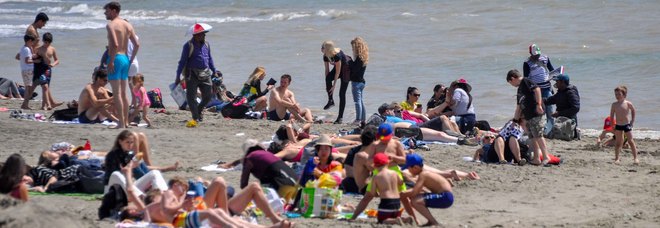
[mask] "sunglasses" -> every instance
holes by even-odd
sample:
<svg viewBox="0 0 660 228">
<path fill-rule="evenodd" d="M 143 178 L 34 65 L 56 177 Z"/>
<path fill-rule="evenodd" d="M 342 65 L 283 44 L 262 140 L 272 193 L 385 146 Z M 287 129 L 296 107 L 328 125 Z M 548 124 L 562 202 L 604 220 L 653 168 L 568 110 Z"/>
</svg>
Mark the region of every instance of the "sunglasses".
<svg viewBox="0 0 660 228">
<path fill-rule="evenodd" d="M 484 138 L 489 139 L 493 139 L 496 137 L 494 136 L 486 136 Z"/>
<path fill-rule="evenodd" d="M 422 95 L 420 94 L 411 94 L 416 97 L 420 97 Z"/>
</svg>

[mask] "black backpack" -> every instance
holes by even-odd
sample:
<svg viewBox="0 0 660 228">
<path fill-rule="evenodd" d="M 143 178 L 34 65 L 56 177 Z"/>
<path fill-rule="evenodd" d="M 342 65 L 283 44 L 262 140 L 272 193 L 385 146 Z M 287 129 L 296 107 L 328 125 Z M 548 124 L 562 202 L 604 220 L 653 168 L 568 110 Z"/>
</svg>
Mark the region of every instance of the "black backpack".
<svg viewBox="0 0 660 228">
<path fill-rule="evenodd" d="M 68 108 L 66 109 L 62 109 L 54 111 L 49 118 L 50 119 L 65 121 L 71 121 L 76 118 L 78 118 L 78 112 L 77 108 Z"/>
<path fill-rule="evenodd" d="M 221 115 L 222 113 L 223 117 L 234 119 L 242 119 L 246 118 L 246 114 L 245 113 L 249 111 L 250 107 L 248 103 L 247 102 L 241 103 L 243 104 L 238 104 L 238 102 L 242 102 L 244 98 L 240 96 L 234 98 L 233 102 L 224 106 L 221 110 Z"/>
<path fill-rule="evenodd" d="M 102 194 L 104 190 L 104 184 L 105 172 L 100 170 L 95 170 L 88 168 L 84 166 L 80 166 L 78 171 L 79 183 L 78 187 L 81 192 L 93 194 Z"/>
<path fill-rule="evenodd" d="M 150 100 L 151 104 L 149 108 L 165 108 L 162 102 L 162 96 L 161 92 L 159 88 L 155 88 L 147 92 L 148 99 Z"/>
<path fill-rule="evenodd" d="M 118 216 L 118 212 L 124 207 L 128 205 L 127 196 L 122 188 L 119 184 L 115 184 L 111 186 L 106 194 L 104 194 L 101 205 L 98 210 L 99 220 L 109 217 L 114 218 Z"/>
</svg>

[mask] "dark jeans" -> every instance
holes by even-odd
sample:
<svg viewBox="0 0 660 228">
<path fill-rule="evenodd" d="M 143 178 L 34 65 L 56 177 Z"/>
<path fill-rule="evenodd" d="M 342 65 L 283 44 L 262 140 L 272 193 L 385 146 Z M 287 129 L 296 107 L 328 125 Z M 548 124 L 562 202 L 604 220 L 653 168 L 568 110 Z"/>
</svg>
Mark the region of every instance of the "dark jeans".
<svg viewBox="0 0 660 228">
<path fill-rule="evenodd" d="M 197 77 L 194 73 L 196 71 L 191 71 L 190 77 L 186 78 L 186 93 L 187 103 L 191 112 L 193 119 L 199 121 L 201 118 L 201 113 L 207 103 L 211 100 L 212 94 L 212 84 L 210 76 L 207 81 L 199 81 Z M 197 97 L 197 92 L 198 88 L 200 90 L 202 95 L 201 102 L 198 103 L 196 99 Z"/>
<path fill-rule="evenodd" d="M 349 80 L 342 80 L 341 74 L 339 80 L 340 80 L 339 99 L 340 99 L 339 106 L 339 112 L 337 118 L 343 118 L 343 115 L 346 103 L 346 94 L 349 83 Z M 326 91 L 328 95 L 328 101 L 334 101 L 333 98 L 333 94 L 330 93 L 330 88 L 332 88 L 332 84 L 334 80 L 335 70 L 334 68 L 333 70 L 329 72 L 325 79 L 326 79 Z"/>
</svg>

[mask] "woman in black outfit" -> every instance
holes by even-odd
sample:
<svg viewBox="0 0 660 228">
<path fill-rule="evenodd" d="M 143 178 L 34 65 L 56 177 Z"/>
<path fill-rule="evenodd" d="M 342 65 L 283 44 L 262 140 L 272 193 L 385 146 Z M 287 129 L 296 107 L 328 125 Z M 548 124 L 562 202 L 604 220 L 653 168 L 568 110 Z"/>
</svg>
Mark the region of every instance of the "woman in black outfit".
<svg viewBox="0 0 660 228">
<path fill-rule="evenodd" d="M 341 79 L 339 94 L 340 99 L 338 116 L 334 123 L 341 125 L 346 102 L 346 92 L 349 81 L 347 56 L 339 48 L 335 48 L 333 41 L 325 41 L 322 45 L 321 50 L 323 54 L 323 58 L 325 69 L 326 90 L 328 95 L 328 101 L 324 108 L 325 111 L 334 106 L 333 94 L 337 79 Z M 334 66 L 332 70 L 329 69 L 331 64 Z"/>
<path fill-rule="evenodd" d="M 366 83 L 364 79 L 364 75 L 369 59 L 369 52 L 367 44 L 362 37 L 355 37 L 351 42 L 354 59 L 355 57 L 354 61 L 350 62 L 350 79 L 352 87 L 352 92 L 353 98 L 355 105 L 356 114 L 356 118 L 353 124 L 357 124 L 364 125 L 366 118 L 366 112 L 364 104 L 363 93 Z"/>
</svg>

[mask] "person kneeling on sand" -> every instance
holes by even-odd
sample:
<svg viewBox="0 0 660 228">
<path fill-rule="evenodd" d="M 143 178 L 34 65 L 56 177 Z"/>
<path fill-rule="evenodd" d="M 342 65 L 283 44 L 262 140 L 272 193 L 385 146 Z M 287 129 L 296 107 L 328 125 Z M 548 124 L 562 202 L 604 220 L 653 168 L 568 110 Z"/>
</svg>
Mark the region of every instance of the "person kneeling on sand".
<svg viewBox="0 0 660 228">
<path fill-rule="evenodd" d="M 390 162 L 388 156 L 384 153 L 377 153 L 373 159 L 374 168 L 378 171 L 378 174 L 373 177 L 370 193 L 375 196 L 379 196 L 381 199 L 378 208 L 378 223 L 392 224 L 401 223 L 400 219 L 401 213 L 400 209 L 401 207 L 399 192 L 399 186 L 403 184 L 403 179 L 394 171 L 390 170 L 386 167 Z"/>
<path fill-rule="evenodd" d="M 419 226 L 419 221 L 415 215 L 413 208 L 425 217 L 429 221 L 422 226 L 434 226 L 439 224 L 430 212 L 428 208 L 448 208 L 452 206 L 454 199 L 450 182 L 444 177 L 438 174 L 424 170 L 423 158 L 417 154 L 410 154 L 406 156 L 406 164 L 404 168 L 407 168 L 411 174 L 417 177 L 417 181 L 414 187 L 401 193 L 401 201 L 405 209 L 413 218 Z M 430 192 L 425 192 L 427 190 Z"/>
<path fill-rule="evenodd" d="M 94 78 L 93 82 L 85 86 L 85 87 L 81 92 L 79 96 L 78 109 L 78 119 L 80 123 L 91 124 L 96 123 L 100 123 L 107 118 L 115 122 L 119 121 L 111 112 L 113 111 L 112 104 L 113 104 L 113 100 L 105 86 L 108 84 L 107 71 L 99 69 L 94 72 Z"/>
</svg>

